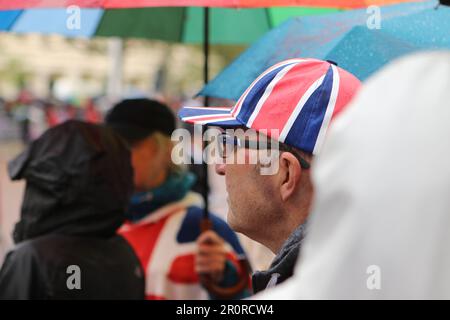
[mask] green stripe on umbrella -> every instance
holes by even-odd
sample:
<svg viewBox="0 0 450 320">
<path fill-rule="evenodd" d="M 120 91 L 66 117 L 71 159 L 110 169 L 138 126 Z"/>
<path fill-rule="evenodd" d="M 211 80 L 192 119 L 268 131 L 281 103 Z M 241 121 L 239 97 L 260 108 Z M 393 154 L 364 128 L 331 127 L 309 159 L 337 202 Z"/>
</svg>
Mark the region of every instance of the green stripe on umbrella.
<svg viewBox="0 0 450 320">
<path fill-rule="evenodd" d="M 162 8 L 120 9 L 116 10 L 112 9 L 105 11 L 95 33 L 96 36 L 114 36 L 132 38 L 154 39 L 167 41 L 199 44 L 203 42 L 203 24 L 204 12 L 203 8 L 193 7 L 184 8 L 180 7 L 164 7 Z M 339 11 L 338 9 L 330 8 L 315 8 L 286 7 L 280 8 L 235 9 L 210 8 L 210 44 L 250 44 L 274 27 L 291 17 L 296 16 L 322 14 Z"/>
</svg>

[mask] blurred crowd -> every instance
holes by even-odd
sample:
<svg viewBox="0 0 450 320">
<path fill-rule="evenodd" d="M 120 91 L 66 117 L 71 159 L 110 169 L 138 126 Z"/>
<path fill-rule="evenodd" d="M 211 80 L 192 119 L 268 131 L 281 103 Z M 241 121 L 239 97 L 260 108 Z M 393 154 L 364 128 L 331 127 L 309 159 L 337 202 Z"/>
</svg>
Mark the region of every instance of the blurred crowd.
<svg viewBox="0 0 450 320">
<path fill-rule="evenodd" d="M 27 89 L 22 89 L 15 99 L 7 100 L 0 97 L 0 140 L 10 140 L 19 138 L 25 144 L 27 144 L 41 135 L 46 130 L 68 120 L 82 120 L 91 123 L 98 123 L 102 121 L 106 105 L 104 97 L 97 97 L 85 99 L 80 101 L 76 100 L 61 101 L 54 98 L 41 98 L 37 97 Z"/>
</svg>

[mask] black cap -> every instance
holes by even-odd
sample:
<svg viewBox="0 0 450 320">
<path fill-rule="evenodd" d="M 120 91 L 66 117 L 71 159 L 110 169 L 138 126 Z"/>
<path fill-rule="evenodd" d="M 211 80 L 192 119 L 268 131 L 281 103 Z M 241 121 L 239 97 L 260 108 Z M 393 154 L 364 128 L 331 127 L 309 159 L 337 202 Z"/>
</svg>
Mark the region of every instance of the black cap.
<svg viewBox="0 0 450 320">
<path fill-rule="evenodd" d="M 113 107 L 107 115 L 105 120 L 106 124 L 112 128 L 130 143 L 134 143 L 144 139 L 155 132 L 159 132 L 165 135 L 170 136 L 175 129 L 176 119 L 169 107 L 157 101 L 144 98 L 138 99 L 127 99 L 122 101 Z"/>
</svg>

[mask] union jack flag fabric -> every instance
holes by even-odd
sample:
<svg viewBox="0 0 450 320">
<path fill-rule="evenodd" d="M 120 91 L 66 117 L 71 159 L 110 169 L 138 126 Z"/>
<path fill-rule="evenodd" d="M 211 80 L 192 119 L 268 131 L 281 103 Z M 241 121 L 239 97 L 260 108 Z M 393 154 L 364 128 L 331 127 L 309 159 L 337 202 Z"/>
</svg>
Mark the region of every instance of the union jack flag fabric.
<svg viewBox="0 0 450 320">
<path fill-rule="evenodd" d="M 220 107 L 185 107 L 180 110 L 179 115 L 182 121 L 193 124 L 210 125 L 226 128 L 243 126 L 257 131 L 266 130 L 271 138 L 312 154 L 317 154 L 324 140 L 327 129 L 332 119 L 339 114 L 352 98 L 361 85 L 360 81 L 350 73 L 330 62 L 314 59 L 299 59 L 287 60 L 279 63 L 266 70 L 249 86 L 232 108 Z"/>
<path fill-rule="evenodd" d="M 158 209 L 136 223 L 127 223 L 119 229 L 119 234 L 127 240 L 140 260 L 146 279 L 146 300 L 201 300 L 213 298 L 200 284 L 199 277 L 195 270 L 195 254 L 197 250 L 196 239 L 201 234 L 200 223 L 203 216 L 202 200 L 199 194 L 190 191 L 182 201 L 169 204 Z M 215 232 L 226 241 L 227 259 L 233 270 L 225 274 L 224 282 L 231 284 L 238 281 L 238 277 L 241 272 L 237 259 L 245 255 L 236 235 L 223 220 L 211 213 L 210 218 Z M 238 294 L 235 299 L 245 298 L 250 293 L 248 288 Z"/>
</svg>

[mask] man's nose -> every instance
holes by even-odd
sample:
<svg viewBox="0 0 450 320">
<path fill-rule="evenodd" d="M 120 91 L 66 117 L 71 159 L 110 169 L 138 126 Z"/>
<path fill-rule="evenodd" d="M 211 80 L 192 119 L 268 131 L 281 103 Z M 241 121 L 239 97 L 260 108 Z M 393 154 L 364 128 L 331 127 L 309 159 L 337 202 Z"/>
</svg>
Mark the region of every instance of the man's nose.
<svg viewBox="0 0 450 320">
<path fill-rule="evenodd" d="M 225 175 L 225 168 L 226 164 L 216 164 L 215 166 L 215 170 L 218 175 L 223 175 L 221 176 Z"/>
</svg>

